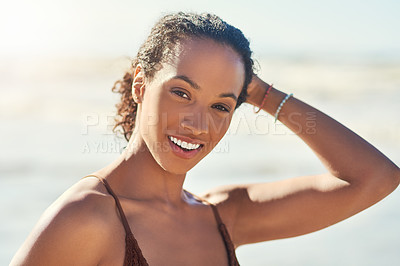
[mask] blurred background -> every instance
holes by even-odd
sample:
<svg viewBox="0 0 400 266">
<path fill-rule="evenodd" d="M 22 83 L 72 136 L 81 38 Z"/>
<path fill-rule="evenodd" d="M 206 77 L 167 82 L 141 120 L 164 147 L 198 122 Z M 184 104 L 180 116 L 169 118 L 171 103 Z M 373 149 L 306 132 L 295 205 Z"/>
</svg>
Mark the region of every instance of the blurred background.
<svg viewBox="0 0 400 266">
<path fill-rule="evenodd" d="M 2 1 L 0 12 L 0 214 L 0 265 L 7 265 L 46 208 L 80 178 L 104 166 L 116 158 L 125 144 L 122 138 L 115 137 L 111 130 L 118 96 L 111 92 L 112 85 L 129 68 L 129 62 L 157 19 L 172 11 L 212 12 L 242 30 L 249 39 L 259 66 L 259 75 L 285 92 L 293 92 L 296 97 L 318 108 L 349 127 L 374 145 L 398 165 L 400 164 L 400 54 L 400 2 L 386 0 L 288 1 L 213 1 L 209 0 L 197 1 L 140 1 L 36 0 Z M 318 159 L 300 139 L 265 113 L 253 114 L 250 106 L 244 104 L 237 110 L 228 133 L 214 151 L 188 174 L 184 187 L 196 194 L 214 186 L 231 183 L 268 182 L 296 176 L 323 173 L 324 169 Z M 379 203 L 355 216 L 323 230 L 299 237 L 243 246 L 237 249 L 238 261 L 243 265 L 398 265 L 400 261 L 398 249 L 400 245 L 400 188 Z"/>
</svg>

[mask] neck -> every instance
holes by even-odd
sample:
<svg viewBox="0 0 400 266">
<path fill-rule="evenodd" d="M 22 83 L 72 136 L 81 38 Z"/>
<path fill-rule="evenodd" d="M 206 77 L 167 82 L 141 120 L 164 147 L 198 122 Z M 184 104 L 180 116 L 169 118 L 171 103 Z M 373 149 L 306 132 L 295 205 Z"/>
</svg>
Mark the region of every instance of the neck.
<svg viewBox="0 0 400 266">
<path fill-rule="evenodd" d="M 107 179 L 113 189 L 118 196 L 133 199 L 137 199 L 143 201 L 149 201 L 161 204 L 167 208 L 181 208 L 185 202 L 186 196 L 183 192 L 183 185 L 186 174 L 177 174 L 165 171 L 154 159 L 143 140 L 139 135 L 132 135 L 131 139 L 127 147 L 121 155 L 112 163 L 96 173 Z"/>
</svg>

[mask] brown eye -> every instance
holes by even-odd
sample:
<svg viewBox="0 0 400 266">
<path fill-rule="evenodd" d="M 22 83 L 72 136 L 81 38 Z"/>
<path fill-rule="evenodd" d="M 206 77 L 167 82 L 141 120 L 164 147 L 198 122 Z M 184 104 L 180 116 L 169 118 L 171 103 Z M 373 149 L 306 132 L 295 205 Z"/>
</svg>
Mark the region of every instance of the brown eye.
<svg viewBox="0 0 400 266">
<path fill-rule="evenodd" d="M 214 105 L 214 108 L 220 111 L 224 112 L 228 112 L 229 114 L 230 110 L 229 109 L 222 105 Z"/>
<path fill-rule="evenodd" d="M 177 95 L 182 98 L 186 99 L 190 99 L 188 95 L 184 92 L 180 90 L 174 90 L 171 92 Z"/>
</svg>

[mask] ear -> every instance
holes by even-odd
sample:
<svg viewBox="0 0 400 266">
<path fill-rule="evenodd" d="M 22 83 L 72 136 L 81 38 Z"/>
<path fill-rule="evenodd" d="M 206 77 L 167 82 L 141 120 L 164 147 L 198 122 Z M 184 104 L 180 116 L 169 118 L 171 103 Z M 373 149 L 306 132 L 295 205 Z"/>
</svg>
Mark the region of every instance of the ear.
<svg viewBox="0 0 400 266">
<path fill-rule="evenodd" d="M 145 88 L 145 77 L 143 69 L 141 65 L 139 63 L 134 70 L 134 75 L 132 85 L 132 94 L 133 98 L 136 103 L 140 103 L 143 101 L 143 97 Z"/>
</svg>

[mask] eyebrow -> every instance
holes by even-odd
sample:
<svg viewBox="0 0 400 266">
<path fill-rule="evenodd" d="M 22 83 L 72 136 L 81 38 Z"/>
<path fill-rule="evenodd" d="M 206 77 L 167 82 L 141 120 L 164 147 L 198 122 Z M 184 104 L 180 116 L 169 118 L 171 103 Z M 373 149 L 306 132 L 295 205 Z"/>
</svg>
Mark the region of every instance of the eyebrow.
<svg viewBox="0 0 400 266">
<path fill-rule="evenodd" d="M 184 75 L 176 75 L 178 76 L 174 76 L 173 79 L 178 79 L 182 80 L 186 82 L 192 87 L 197 90 L 201 89 L 199 85 L 188 77 Z"/>
<path fill-rule="evenodd" d="M 178 75 L 176 76 L 175 76 L 171 79 L 178 79 L 182 80 L 186 82 L 192 87 L 197 90 L 199 90 L 202 88 L 199 85 L 188 77 L 184 75 Z M 235 94 L 231 93 L 223 93 L 219 94 L 219 97 L 223 97 L 223 98 L 227 97 L 231 98 L 236 101 L 237 101 L 237 98 Z"/>
</svg>

